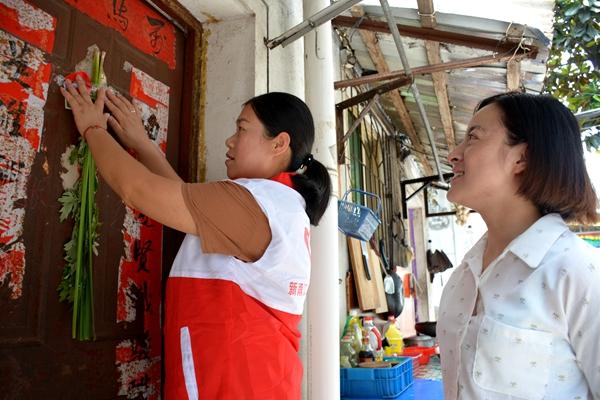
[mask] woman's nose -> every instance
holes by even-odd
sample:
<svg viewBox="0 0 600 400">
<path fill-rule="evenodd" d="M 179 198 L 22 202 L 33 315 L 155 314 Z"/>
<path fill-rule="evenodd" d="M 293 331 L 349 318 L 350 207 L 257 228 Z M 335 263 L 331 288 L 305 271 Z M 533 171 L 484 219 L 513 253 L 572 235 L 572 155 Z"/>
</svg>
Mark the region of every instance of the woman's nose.
<svg viewBox="0 0 600 400">
<path fill-rule="evenodd" d="M 232 147 L 232 143 L 233 135 L 229 136 L 225 141 L 225 143 L 226 147 L 230 148 Z"/>
<path fill-rule="evenodd" d="M 459 161 L 462 147 L 462 142 L 461 144 L 455 147 L 448 155 L 447 159 L 450 163 L 454 163 Z"/>
</svg>

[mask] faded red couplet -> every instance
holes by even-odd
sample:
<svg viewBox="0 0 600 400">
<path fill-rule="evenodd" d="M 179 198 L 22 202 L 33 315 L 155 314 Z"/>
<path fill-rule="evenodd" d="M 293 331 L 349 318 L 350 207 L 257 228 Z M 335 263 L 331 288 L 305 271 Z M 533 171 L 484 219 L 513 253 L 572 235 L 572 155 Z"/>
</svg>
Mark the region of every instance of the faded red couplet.
<svg viewBox="0 0 600 400">
<path fill-rule="evenodd" d="M 139 0 L 100 0 L 88 1 L 64 0 L 70 5 L 89 16 L 98 22 L 119 32 L 134 46 L 145 53 L 152 55 L 166 63 L 170 69 L 175 69 L 176 64 L 175 57 L 175 50 L 176 42 L 174 26 L 155 11 Z"/>
<path fill-rule="evenodd" d="M 118 344 L 116 354 L 116 361 L 120 374 L 120 393 L 144 393 L 144 398 L 157 399 L 160 393 L 161 337 L 160 318 L 162 263 L 162 225 L 134 209 L 126 207 L 123 235 L 125 255 L 120 259 L 117 298 L 117 322 L 130 322 L 139 318 L 136 314 L 136 305 L 143 304 L 144 340 L 126 340 Z M 134 104 L 140 112 L 147 135 L 166 153 L 169 97 L 169 87 L 135 67 L 131 67 L 130 95 Z"/>
<path fill-rule="evenodd" d="M 0 15 L 3 15 L 0 19 L 0 28 L 18 37 L 48 53 L 52 53 L 54 42 L 56 23 L 56 18 L 22 0 L 14 0 L 7 4 L 0 1 Z"/>
<path fill-rule="evenodd" d="M 36 153 L 40 150 L 44 121 L 44 110 L 51 73 L 51 65 L 46 62 L 44 52 L 52 52 L 56 19 L 42 10 L 22 0 L 13 1 L 0 3 L 0 183 L 0 286 L 8 285 L 11 299 L 16 300 L 22 296 L 26 262 L 26 249 L 23 237 L 23 228 L 27 199 L 27 187 Z"/>
</svg>

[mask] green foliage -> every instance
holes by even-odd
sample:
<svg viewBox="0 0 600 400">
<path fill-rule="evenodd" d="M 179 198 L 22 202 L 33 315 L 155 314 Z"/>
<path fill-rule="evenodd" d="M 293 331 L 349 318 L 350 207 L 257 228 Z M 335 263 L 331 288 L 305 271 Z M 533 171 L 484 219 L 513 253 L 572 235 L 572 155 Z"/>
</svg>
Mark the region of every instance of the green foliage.
<svg viewBox="0 0 600 400">
<path fill-rule="evenodd" d="M 87 144 L 81 139 L 79 145 L 73 148 L 69 156 L 70 165 L 81 165 L 81 175 L 73 188 L 67 189 L 59 199 L 61 204 L 60 215 L 60 221 L 62 222 L 69 218 L 74 219 L 74 224 L 71 239 L 64 245 L 65 257 L 65 265 L 62 278 L 58 288 L 59 300 L 73 303 L 73 337 L 82 340 L 89 340 L 94 336 L 92 263 L 93 255 L 97 255 L 98 237 L 98 210 L 94 198 L 97 190 L 98 182 L 92 157 Z"/>
<path fill-rule="evenodd" d="M 545 91 L 560 99 L 575 113 L 600 108 L 600 73 L 598 68 L 600 64 L 600 0 L 556 0 L 554 12 L 554 26 L 553 41 L 547 65 L 548 69 L 545 84 Z M 600 117 L 595 117 L 582 122 L 582 127 L 584 131 L 584 139 L 588 147 L 600 150 Z"/>
<path fill-rule="evenodd" d="M 72 338 L 80 340 L 86 340 L 95 339 L 93 297 L 93 257 L 97 255 L 98 239 L 97 229 L 99 224 L 98 209 L 95 200 L 98 184 L 95 165 L 91 152 L 82 137 L 78 146 L 74 147 L 69 155 L 69 163 L 80 166 L 80 176 L 73 188 L 67 189 L 59 199 L 61 204 L 60 217 L 61 222 L 69 218 L 75 219 L 71 239 L 64 245 L 65 255 L 65 264 L 61 281 L 57 289 L 60 301 L 66 301 L 73 304 L 72 327 Z M 97 86 L 105 81 L 103 69 L 103 64 L 105 53 L 96 52 L 93 57 L 92 70 L 92 85 Z"/>
</svg>

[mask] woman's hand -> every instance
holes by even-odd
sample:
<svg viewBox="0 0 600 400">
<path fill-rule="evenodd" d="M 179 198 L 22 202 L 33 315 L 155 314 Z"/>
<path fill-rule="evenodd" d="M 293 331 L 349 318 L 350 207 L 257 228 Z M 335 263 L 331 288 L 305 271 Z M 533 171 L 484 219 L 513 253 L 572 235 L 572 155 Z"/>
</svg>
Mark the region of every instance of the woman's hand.
<svg viewBox="0 0 600 400">
<path fill-rule="evenodd" d="M 62 87 L 59 89 L 67 101 L 72 110 L 76 126 L 82 136 L 88 127 L 95 126 L 100 126 L 106 130 L 108 114 L 103 113 L 105 97 L 105 88 L 100 88 L 97 92 L 97 97 L 95 102 L 92 101 L 88 90 L 82 78 L 78 76 L 76 77 L 77 89 L 68 79 L 66 82 L 66 89 Z"/>
<path fill-rule="evenodd" d="M 129 101 L 121 95 L 110 89 L 107 92 L 106 104 L 111 113 L 108 122 L 121 141 L 126 147 L 135 151 L 139 151 L 139 146 L 149 141 L 149 139 L 142 121 L 139 110 Z"/>
</svg>

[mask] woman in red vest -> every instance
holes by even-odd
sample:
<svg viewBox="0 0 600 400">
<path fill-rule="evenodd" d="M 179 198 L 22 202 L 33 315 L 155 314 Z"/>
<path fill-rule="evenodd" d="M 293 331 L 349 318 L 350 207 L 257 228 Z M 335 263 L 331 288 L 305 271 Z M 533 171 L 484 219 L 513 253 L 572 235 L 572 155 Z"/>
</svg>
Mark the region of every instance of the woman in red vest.
<svg viewBox="0 0 600 400">
<path fill-rule="evenodd" d="M 92 101 L 84 84 L 68 82 L 61 91 L 71 106 L 77 128 L 90 147 L 100 174 L 125 203 L 167 226 L 187 233 L 172 267 L 167 284 L 165 326 L 165 398 L 170 399 L 301 399 L 302 366 L 298 354 L 300 336 L 298 328 L 310 279 L 310 226 L 318 223 L 327 206 L 331 190 L 331 182 L 326 168 L 312 157 L 310 152 L 314 139 L 314 127 L 311 114 L 306 104 L 296 97 L 285 93 L 270 93 L 253 98 L 245 103 L 237 120 L 235 133 L 227 139 L 226 167 L 229 180 L 209 183 L 183 183 L 159 150 L 148 138 L 135 107 L 122 96 L 100 89 L 96 101 Z M 137 161 L 106 131 L 108 122 L 123 144 L 137 154 Z M 110 116 L 102 113 L 105 104 L 111 112 Z"/>
</svg>

